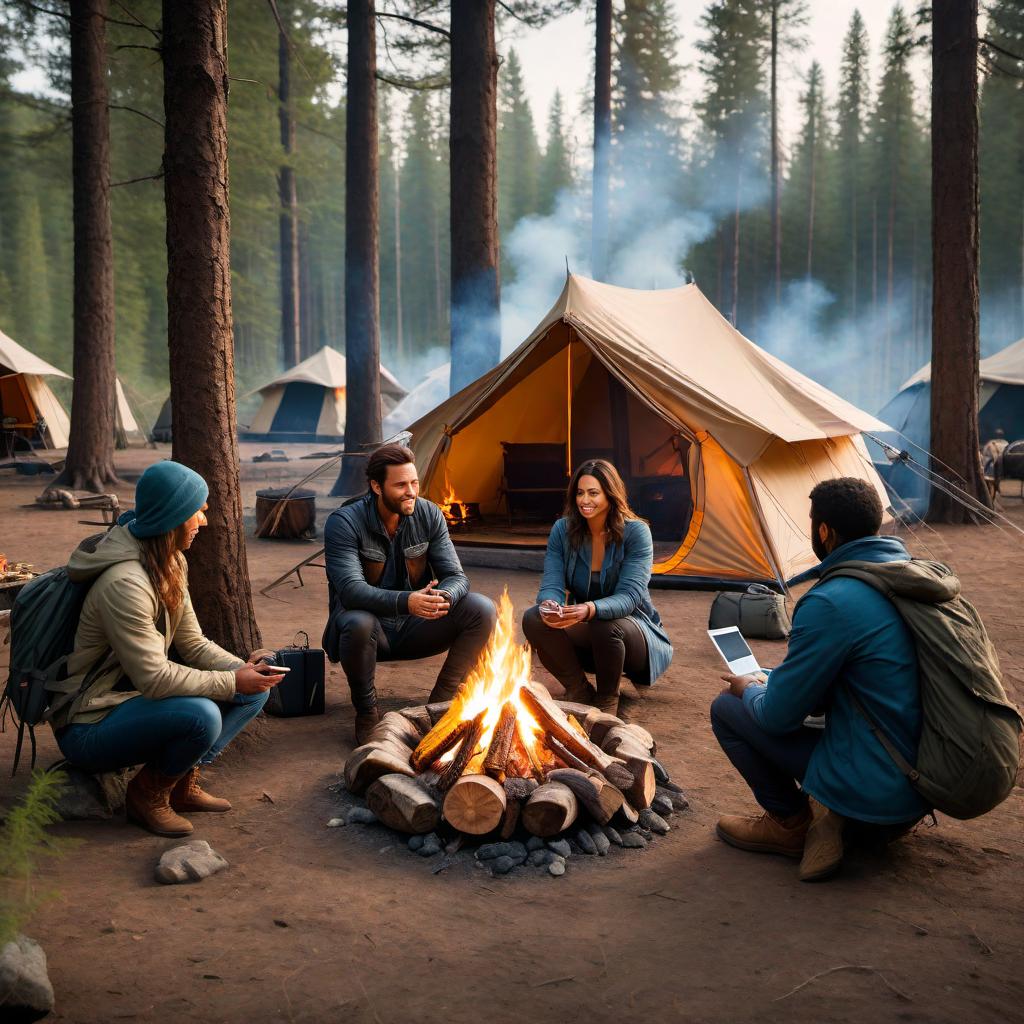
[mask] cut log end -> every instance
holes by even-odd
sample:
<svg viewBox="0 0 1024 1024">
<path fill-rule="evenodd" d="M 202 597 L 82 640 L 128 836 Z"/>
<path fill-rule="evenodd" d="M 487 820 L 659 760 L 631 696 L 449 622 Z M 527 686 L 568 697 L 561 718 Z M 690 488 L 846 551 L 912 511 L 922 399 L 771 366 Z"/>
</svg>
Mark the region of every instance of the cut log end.
<svg viewBox="0 0 1024 1024">
<path fill-rule="evenodd" d="M 578 815 L 578 802 L 573 792 L 565 785 L 555 782 L 540 785 L 529 798 L 522 810 L 521 819 L 525 828 L 532 834 L 544 838 L 556 835 L 570 826 Z"/>
<path fill-rule="evenodd" d="M 446 821 L 461 832 L 473 835 L 484 835 L 496 829 L 502 822 L 506 809 L 505 787 L 487 775 L 464 775 L 455 782 L 444 798 L 443 813 Z"/>
</svg>

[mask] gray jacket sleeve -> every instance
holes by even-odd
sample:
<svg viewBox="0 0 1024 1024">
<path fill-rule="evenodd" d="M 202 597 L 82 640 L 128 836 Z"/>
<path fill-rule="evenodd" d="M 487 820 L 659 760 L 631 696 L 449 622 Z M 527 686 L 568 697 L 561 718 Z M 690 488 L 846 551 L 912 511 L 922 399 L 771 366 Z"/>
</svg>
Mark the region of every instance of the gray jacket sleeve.
<svg viewBox="0 0 1024 1024">
<path fill-rule="evenodd" d="M 437 505 L 429 503 L 431 522 L 428 555 L 428 563 L 439 582 L 436 589 L 445 591 L 449 595 L 451 606 L 455 604 L 469 592 L 470 586 L 452 542 L 442 511 Z"/>
<path fill-rule="evenodd" d="M 379 588 L 367 582 L 359 555 L 359 532 L 346 516 L 333 513 L 328 518 L 324 533 L 327 575 L 345 609 L 367 611 L 379 616 L 396 616 L 405 612 L 408 600 L 408 592 Z"/>
</svg>

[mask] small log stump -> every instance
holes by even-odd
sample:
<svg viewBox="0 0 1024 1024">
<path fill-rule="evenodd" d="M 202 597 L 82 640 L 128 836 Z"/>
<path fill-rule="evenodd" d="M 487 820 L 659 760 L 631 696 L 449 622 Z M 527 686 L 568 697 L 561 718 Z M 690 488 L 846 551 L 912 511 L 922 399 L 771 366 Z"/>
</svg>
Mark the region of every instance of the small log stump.
<svg viewBox="0 0 1024 1024">
<path fill-rule="evenodd" d="M 452 786 L 444 798 L 443 813 L 446 821 L 461 832 L 473 835 L 485 835 L 501 825 L 506 809 L 506 796 L 504 786 L 485 774 L 462 775 Z"/>
<path fill-rule="evenodd" d="M 289 487 L 257 490 L 255 512 L 256 519 L 255 536 L 259 538 L 292 539 L 301 538 L 306 539 L 316 537 L 316 492 L 308 489 L 296 489 L 289 495 Z"/>
<path fill-rule="evenodd" d="M 437 828 L 441 817 L 440 798 L 419 779 L 396 773 L 381 776 L 368 787 L 366 794 L 368 806 L 384 824 L 399 831 L 412 834 L 426 834 Z"/>
<path fill-rule="evenodd" d="M 544 838 L 556 835 L 570 826 L 578 815 L 578 801 L 573 792 L 565 785 L 555 782 L 550 782 L 538 787 L 529 798 L 522 810 L 521 819 L 524 826 L 531 834 Z"/>
<path fill-rule="evenodd" d="M 404 755 L 372 744 L 368 744 L 355 749 L 345 763 L 344 772 L 346 787 L 351 794 L 362 795 L 371 783 L 386 774 L 395 773 L 411 777 L 415 774 L 409 763 L 411 752 L 407 747 Z"/>
</svg>

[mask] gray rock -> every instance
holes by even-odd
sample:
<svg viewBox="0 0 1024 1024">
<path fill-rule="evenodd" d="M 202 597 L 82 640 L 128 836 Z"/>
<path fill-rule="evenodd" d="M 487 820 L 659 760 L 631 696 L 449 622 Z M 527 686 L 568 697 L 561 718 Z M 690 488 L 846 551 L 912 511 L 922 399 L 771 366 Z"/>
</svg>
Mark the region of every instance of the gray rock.
<svg viewBox="0 0 1024 1024">
<path fill-rule="evenodd" d="M 526 843 L 526 847 L 529 852 L 531 852 L 544 849 L 546 844 L 543 838 L 536 836 L 531 836 Z"/>
<path fill-rule="evenodd" d="M 657 813 L 651 808 L 644 808 L 639 813 L 639 824 L 644 828 L 662 835 L 666 834 L 670 831 L 670 827 L 666 821 Z"/>
<path fill-rule="evenodd" d="M 608 836 L 602 831 L 591 832 L 591 838 L 596 850 L 597 854 L 601 856 L 607 856 L 611 845 Z"/>
<path fill-rule="evenodd" d="M 476 856 L 478 860 L 494 860 L 504 856 L 510 857 L 517 863 L 522 863 L 527 859 L 528 851 L 526 846 L 519 842 L 506 842 L 487 844 L 482 845 L 477 851 Z"/>
<path fill-rule="evenodd" d="M 564 839 L 550 840 L 547 842 L 548 848 L 560 856 L 566 858 L 571 855 L 571 848 L 568 842 Z"/>
<path fill-rule="evenodd" d="M 510 872 L 513 868 L 517 866 L 517 861 L 508 856 L 501 856 L 491 861 L 491 865 L 492 873 L 496 875 L 504 875 Z"/>
<path fill-rule="evenodd" d="M 529 854 L 528 861 L 531 866 L 544 866 L 556 859 L 556 855 L 550 850 L 541 848 L 533 850 Z"/>
<path fill-rule="evenodd" d="M 654 759 L 653 758 L 652 763 L 655 775 L 656 782 L 660 784 L 668 782 L 670 777 L 667 771 L 658 760 Z"/>
<path fill-rule="evenodd" d="M 115 772 L 91 774 L 67 765 L 62 771 L 66 777 L 56 807 L 57 813 L 65 820 L 106 820 L 124 811 L 126 786 L 136 771 L 129 769 Z"/>
<path fill-rule="evenodd" d="M 423 837 L 423 841 L 418 850 L 419 855 L 423 857 L 431 857 L 441 852 L 442 846 L 441 840 L 437 834 L 432 832 Z"/>
<path fill-rule="evenodd" d="M 677 790 L 668 787 L 658 786 L 656 791 L 657 795 L 657 799 L 664 797 L 670 802 L 674 811 L 681 811 L 689 808 L 689 802 L 685 795 Z M 658 813 L 663 813 L 659 809 Z"/>
<path fill-rule="evenodd" d="M 671 800 L 663 792 L 655 797 L 651 804 L 651 809 L 656 813 L 662 816 L 671 815 L 675 811 Z"/>
<path fill-rule="evenodd" d="M 564 860 L 557 859 L 548 864 L 548 871 L 550 875 L 558 877 L 565 874 L 566 868 Z"/>
<path fill-rule="evenodd" d="M 346 822 L 349 824 L 373 824 L 377 822 L 378 818 L 369 808 L 360 806 L 354 806 L 348 812 L 346 816 Z"/>
<path fill-rule="evenodd" d="M 33 1021 L 41 1019 L 54 1009 L 54 992 L 48 976 L 46 955 L 41 946 L 33 940 L 22 934 L 18 934 L 0 950 L 0 1021 Z"/>
<path fill-rule="evenodd" d="M 621 847 L 623 844 L 622 838 L 617 829 L 607 824 L 603 829 L 605 835 L 611 843 Z"/>
<path fill-rule="evenodd" d="M 638 825 L 633 831 L 637 832 L 645 841 L 651 840 L 654 834 L 651 829 Z"/>
<path fill-rule="evenodd" d="M 594 840 L 588 831 L 584 829 L 580 829 L 576 834 L 575 841 L 584 854 L 593 855 L 598 853 Z"/>
<path fill-rule="evenodd" d="M 163 853 L 155 870 L 156 881 L 166 884 L 175 884 L 200 881 L 228 867 L 228 861 L 213 850 L 205 840 L 194 840 L 172 848 Z"/>
<path fill-rule="evenodd" d="M 411 851 L 416 852 L 425 844 L 425 837 L 422 835 L 412 835 L 408 841 L 408 847 Z"/>
<path fill-rule="evenodd" d="M 628 832 L 621 836 L 621 844 L 624 848 L 635 849 L 641 849 L 646 847 L 647 843 L 645 839 L 637 832 Z"/>
<path fill-rule="evenodd" d="M 335 818 L 331 818 L 327 823 L 327 828 L 333 828 L 342 827 L 346 825 L 344 818 L 337 817 Z"/>
</svg>

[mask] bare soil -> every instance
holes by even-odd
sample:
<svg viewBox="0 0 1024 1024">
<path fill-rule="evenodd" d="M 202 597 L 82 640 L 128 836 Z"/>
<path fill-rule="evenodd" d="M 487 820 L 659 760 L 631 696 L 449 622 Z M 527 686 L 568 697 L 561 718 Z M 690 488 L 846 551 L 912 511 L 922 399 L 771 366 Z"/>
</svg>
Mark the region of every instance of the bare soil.
<svg viewBox="0 0 1024 1024">
<path fill-rule="evenodd" d="M 40 870 L 39 887 L 55 891 L 26 929 L 45 945 L 57 998 L 55 1021 L 353 1022 L 490 1021 L 913 1022 L 1024 1021 L 1022 886 L 1024 800 L 1019 789 L 1003 806 L 979 821 L 922 826 L 884 854 L 851 856 L 838 879 L 820 885 L 799 884 L 793 861 L 728 849 L 713 834 L 717 816 L 754 806 L 709 731 L 707 708 L 720 687 L 717 657 L 704 636 L 710 593 L 657 590 L 654 597 L 675 643 L 675 661 L 662 681 L 630 703 L 629 714 L 657 735 L 660 757 L 689 794 L 691 810 L 671 819 L 672 832 L 639 852 L 614 849 L 608 858 L 572 857 L 561 879 L 525 868 L 495 879 L 461 852 L 446 871 L 406 850 L 403 839 L 380 827 L 325 828 L 347 800 L 331 790 L 352 745 L 352 713 L 343 676 L 331 667 L 325 717 L 266 721 L 261 739 L 211 773 L 211 790 L 234 801 L 229 815 L 195 815 L 196 832 L 229 860 L 231 868 L 197 885 L 165 887 L 153 881 L 153 866 L 171 842 L 118 821 L 62 824 L 56 831 L 82 840 L 74 852 Z M 952 563 L 987 623 L 1000 654 L 1008 688 L 1019 702 L 1024 686 L 1024 643 L 1020 614 L 1024 537 L 1013 529 L 925 528 L 910 537 L 911 549 Z M 39 480 L 0 476 L 0 550 L 43 569 L 64 562 L 73 544 L 96 528 L 78 524 L 94 514 L 24 508 L 40 490 Z M 284 645 L 302 628 L 317 642 L 325 620 L 327 592 L 322 569 L 309 569 L 302 589 L 284 588 L 255 602 L 266 644 Z M 439 664 L 435 660 L 380 666 L 379 686 L 386 709 L 423 701 Z M 256 591 L 316 548 L 310 544 L 251 540 L 248 565 Z M 538 579 L 531 573 L 470 569 L 473 587 L 496 598 L 506 584 L 519 611 L 532 602 Z M 258 468 L 245 463 L 246 508 L 264 480 L 297 479 L 312 463 Z M 16 799 L 28 779 L 23 767 L 15 780 L 0 770 L 0 805 Z M 118 454 L 126 476 L 165 454 L 138 450 Z M 766 664 L 778 663 L 784 645 L 761 643 L 755 651 Z M 43 766 L 60 756 L 46 729 L 39 754 Z M 1004 510 L 1018 527 L 1024 526 L 1022 502 L 1006 497 Z M 11 729 L 0 737 L 0 767 L 11 763 Z"/>
</svg>

